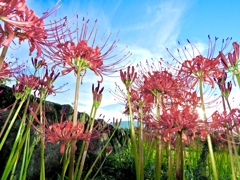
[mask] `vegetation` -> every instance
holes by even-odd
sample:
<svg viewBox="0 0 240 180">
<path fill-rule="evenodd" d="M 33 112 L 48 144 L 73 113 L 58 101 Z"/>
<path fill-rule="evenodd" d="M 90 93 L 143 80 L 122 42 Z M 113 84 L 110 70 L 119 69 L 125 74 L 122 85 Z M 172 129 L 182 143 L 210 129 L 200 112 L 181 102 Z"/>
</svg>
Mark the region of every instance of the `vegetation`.
<svg viewBox="0 0 240 180">
<path fill-rule="evenodd" d="M 142 63 L 130 67 L 125 60 L 130 56 L 129 52 L 123 54 L 126 48 L 117 50 L 117 39 L 111 40 L 111 35 L 98 38 L 97 21 L 95 21 L 91 30 L 89 20 L 83 18 L 81 27 L 76 23 L 71 24 L 74 20 L 78 21 L 78 16 L 73 17 L 68 22 L 66 17 L 44 25 L 44 20 L 59 8 L 59 4 L 39 18 L 34 12 L 27 7 L 25 0 L 13 0 L 7 3 L 1 0 L 1 14 L 0 18 L 2 25 L 0 29 L 1 54 L 0 59 L 0 83 L 16 82 L 12 87 L 14 102 L 8 106 L 1 105 L 0 113 L 4 121 L 0 133 L 0 152 L 4 151 L 5 144 L 10 144 L 11 148 L 2 171 L 1 179 L 27 179 L 29 171 L 32 160 L 36 156 L 40 157 L 38 164 L 40 166 L 39 179 L 43 180 L 47 178 L 46 151 L 46 146 L 57 147 L 60 155 L 53 153 L 52 161 L 57 160 L 61 167 L 57 177 L 62 180 L 85 179 L 157 179 L 181 180 L 188 179 L 200 180 L 207 179 L 231 179 L 235 180 L 240 179 L 239 143 L 240 139 L 240 109 L 232 106 L 229 95 L 234 92 L 238 95 L 240 86 L 239 45 L 236 41 L 228 50 L 231 39 L 223 40 L 221 48 L 216 51 L 217 37 L 214 41 L 208 36 L 209 44 L 207 56 L 202 55 L 195 45 L 188 40 L 190 50 L 186 47 L 178 49 L 179 57 L 175 57 L 169 50 L 170 60 L 161 59 L 150 64 L 147 60 L 146 65 Z M 122 146 L 114 146 L 111 142 L 115 133 L 122 133 L 119 129 L 121 120 L 113 119 L 112 127 L 100 121 L 95 121 L 97 112 L 101 104 L 104 89 L 101 83 L 113 73 L 119 73 L 124 89 L 117 84 L 116 89 L 112 94 L 122 102 L 125 106 L 124 114 L 128 115 L 130 123 L 126 139 L 122 139 Z M 52 119 L 48 117 L 46 112 L 50 111 L 51 107 L 47 106 L 46 100 L 49 95 L 56 95 L 62 87 L 58 88 L 54 86 L 55 81 L 71 72 L 75 78 L 75 91 L 72 114 L 65 108 L 61 109 L 61 115 Z M 79 103 L 83 100 L 79 94 L 83 78 L 87 78 L 86 71 L 92 71 L 98 78 L 97 84 L 92 83 L 92 105 L 88 116 L 83 112 L 80 117 L 78 111 Z M 17 39 L 20 44 L 26 40 L 29 44 L 29 56 L 35 54 L 30 63 L 18 65 L 17 61 L 12 63 L 6 56 L 9 46 Z M 96 156 L 90 153 L 95 139 L 104 142 Z M 7 141 L 14 126 L 18 126 L 12 142 Z M 103 139 L 106 134 L 110 134 L 108 138 Z M 0 97 L 4 91 L 0 89 Z M 136 120 L 138 125 L 133 125 Z"/>
</svg>

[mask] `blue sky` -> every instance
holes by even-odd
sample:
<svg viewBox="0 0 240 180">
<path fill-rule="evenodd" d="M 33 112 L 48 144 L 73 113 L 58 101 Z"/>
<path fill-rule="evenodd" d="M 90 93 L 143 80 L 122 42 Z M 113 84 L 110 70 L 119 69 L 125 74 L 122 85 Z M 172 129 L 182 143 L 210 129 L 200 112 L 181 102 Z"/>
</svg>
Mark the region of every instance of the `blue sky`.
<svg viewBox="0 0 240 180">
<path fill-rule="evenodd" d="M 183 45 L 187 44 L 186 39 L 190 39 L 198 47 L 200 51 L 204 53 L 207 47 L 208 40 L 207 36 L 210 35 L 213 39 L 215 36 L 219 37 L 219 45 L 222 38 L 232 37 L 234 41 L 240 41 L 240 32 L 239 13 L 240 1 L 236 0 L 151 0 L 77 0 L 61 0 L 62 7 L 56 13 L 56 18 L 67 16 L 70 18 L 76 13 L 80 17 L 88 17 L 92 23 L 98 18 L 99 37 L 104 33 L 108 33 L 112 32 L 114 36 L 120 30 L 119 36 L 120 41 L 118 45 L 120 49 L 128 46 L 127 51 L 131 51 L 132 55 L 128 60 L 134 60 L 134 63 L 145 62 L 146 59 L 170 58 L 165 48 L 166 46 L 173 52 L 177 47 L 177 40 Z M 123 107 L 117 103 L 109 92 L 110 90 L 114 91 L 115 87 L 114 82 L 121 84 L 118 78 L 111 78 L 105 77 L 103 84 L 105 88 L 102 104 L 98 112 L 106 116 L 106 120 L 113 117 L 121 117 L 126 121 L 128 117 L 122 116 Z M 91 90 L 91 84 L 96 83 L 99 78 L 88 72 L 80 89 L 80 96 L 79 111 L 84 111 L 89 112 L 92 101 Z M 74 96 L 75 80 L 73 74 L 71 74 L 57 82 L 56 86 L 61 85 L 66 82 L 70 83 L 64 89 L 70 89 L 69 91 L 59 94 L 55 97 L 48 97 L 49 100 L 63 104 L 72 104 Z M 52 8 L 57 1 L 51 0 L 27 0 L 28 6 L 34 10 L 40 16 L 42 12 Z"/>
</svg>

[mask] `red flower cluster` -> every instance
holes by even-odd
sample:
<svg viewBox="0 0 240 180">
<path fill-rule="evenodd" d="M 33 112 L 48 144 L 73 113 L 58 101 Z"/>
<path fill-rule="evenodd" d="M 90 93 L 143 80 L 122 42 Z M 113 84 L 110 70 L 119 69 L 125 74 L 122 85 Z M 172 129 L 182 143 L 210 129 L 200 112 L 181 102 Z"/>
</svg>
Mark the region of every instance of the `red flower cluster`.
<svg viewBox="0 0 240 180">
<path fill-rule="evenodd" d="M 221 73 L 219 69 L 218 70 L 219 60 L 220 59 L 216 58 L 211 59 L 201 56 L 203 55 L 198 55 L 200 56 L 197 56 L 191 60 L 185 60 L 182 64 L 182 66 L 179 72 L 179 75 L 188 82 L 185 83 L 187 84 L 192 88 L 198 83 L 200 78 L 205 82 L 207 82 L 211 84 L 212 88 L 214 87 L 214 77 L 217 78 L 219 77 Z"/>
<path fill-rule="evenodd" d="M 53 68 L 56 66 L 59 66 L 63 68 L 62 74 L 66 74 L 73 71 L 77 74 L 78 71 L 82 71 L 84 72 L 88 69 L 92 70 L 96 75 L 100 75 L 102 79 L 98 82 L 102 82 L 103 79 L 102 74 L 106 74 L 111 73 L 118 71 L 121 67 L 117 68 L 114 66 L 120 63 L 127 58 L 129 54 L 112 63 L 106 64 L 105 65 L 105 61 L 117 56 L 118 54 L 111 55 L 112 53 L 117 46 L 116 45 L 117 41 L 115 40 L 109 44 L 110 35 L 105 41 L 102 46 L 98 45 L 95 45 L 97 30 L 94 35 L 93 40 L 92 38 L 95 28 L 97 20 L 89 34 L 88 29 L 89 20 L 85 21 L 84 18 L 82 24 L 81 32 L 79 33 L 79 29 L 78 26 L 75 30 L 71 31 L 67 26 L 62 27 L 61 33 L 56 30 L 54 34 L 54 45 L 46 49 L 46 56 L 54 62 L 55 64 Z M 77 38 L 75 43 L 72 37 L 74 33 L 80 34 Z M 58 27 L 57 22 L 55 27 Z"/>
<path fill-rule="evenodd" d="M 0 26 L 0 42 L 1 46 L 8 47 L 15 37 L 19 39 L 19 45 L 23 41 L 28 39 L 30 46 L 30 56 L 34 50 L 37 49 L 37 58 L 42 54 L 42 50 L 41 45 L 43 45 L 47 42 L 45 40 L 49 34 L 49 31 L 52 31 L 52 29 L 46 29 L 47 26 L 45 26 L 43 20 L 49 16 L 59 8 L 59 5 L 56 5 L 53 9 L 48 12 L 43 13 L 44 15 L 40 18 L 35 15 L 34 11 L 28 8 L 25 0 L 13 0 L 9 1 L 4 1 L 0 2 L 1 3 L 0 14 L 0 20 L 2 20 L 5 26 Z"/>
<path fill-rule="evenodd" d="M 232 131 L 238 129 L 239 129 L 240 125 L 240 109 L 232 109 L 228 114 L 225 110 L 223 113 L 220 113 L 217 111 L 214 112 L 211 117 L 212 119 L 211 127 L 216 129 L 220 129 L 218 130 L 222 131 L 228 130 Z"/>
<path fill-rule="evenodd" d="M 84 124 L 81 122 L 77 122 L 77 126 L 73 126 L 73 122 L 69 120 L 67 120 L 61 123 L 56 123 L 52 125 L 51 125 L 47 128 L 44 129 L 44 132 L 46 139 L 47 137 L 46 141 L 54 144 L 57 142 L 61 142 L 61 146 L 60 150 L 61 154 L 63 154 L 65 149 L 66 142 L 70 142 L 72 140 L 81 140 L 86 141 L 90 139 L 91 135 L 90 133 L 84 133 Z"/>
<path fill-rule="evenodd" d="M 158 122 L 158 127 L 162 129 L 166 129 L 164 132 L 163 136 L 165 140 L 168 140 L 168 134 L 171 133 L 179 132 L 190 131 L 194 134 L 196 130 L 198 123 L 197 121 L 199 117 L 196 111 L 195 111 L 188 106 L 186 106 L 183 110 L 175 109 L 176 108 L 163 109 L 163 112 Z"/>
</svg>

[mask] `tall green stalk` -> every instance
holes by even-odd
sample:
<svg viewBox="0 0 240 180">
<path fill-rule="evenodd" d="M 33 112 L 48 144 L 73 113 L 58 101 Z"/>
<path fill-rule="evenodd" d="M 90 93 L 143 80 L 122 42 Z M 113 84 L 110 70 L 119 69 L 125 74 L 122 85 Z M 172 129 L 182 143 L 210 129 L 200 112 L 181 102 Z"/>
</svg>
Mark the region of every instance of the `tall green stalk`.
<svg viewBox="0 0 240 180">
<path fill-rule="evenodd" d="M 82 66 L 80 65 L 79 64 L 78 68 L 76 80 L 75 92 L 74 103 L 74 109 L 73 122 L 73 126 L 75 126 L 77 125 L 78 109 L 78 104 L 79 94 L 81 78 Z M 73 180 L 74 178 L 74 166 L 75 156 L 75 152 L 76 140 L 72 140 L 71 143 L 70 159 L 69 176 L 69 180 Z"/>
<path fill-rule="evenodd" d="M 240 163 L 238 155 L 237 149 L 235 144 L 234 135 L 233 135 L 232 131 L 228 130 L 227 129 L 228 141 L 228 145 L 230 145 L 229 149 L 230 148 L 231 149 L 230 158 L 233 158 L 232 152 L 232 148 L 234 149 L 234 153 L 235 155 L 238 168 L 239 173 L 240 171 Z M 227 103 L 229 109 L 231 112 L 231 107 L 229 102 L 228 97 L 225 97 L 225 99 Z M 225 111 L 226 111 L 225 102 L 223 98 L 223 105 Z M 239 134 L 239 130 L 237 127 L 237 131 Z M 231 162 L 231 166 L 233 164 L 234 167 L 234 163 Z M 234 143 L 232 143 L 230 142 L 234 142 Z M 223 95 L 221 96 L 223 97 Z M 233 167 L 232 169 L 234 169 Z"/>
<path fill-rule="evenodd" d="M 41 161 L 40 176 L 40 180 L 45 180 L 45 167 L 44 152 L 45 147 L 44 140 L 45 133 L 44 131 L 46 130 L 42 129 L 40 130 L 42 130 L 42 134 L 40 139 L 41 143 L 40 153 L 41 155 Z M 41 93 L 40 97 L 40 101 L 39 105 L 40 111 L 40 121 L 43 126 L 44 128 L 45 126 L 45 121 L 43 119 L 43 108 L 42 103 L 43 105 L 43 101 L 45 98 L 45 92 L 43 96 Z"/>
<path fill-rule="evenodd" d="M 214 177 L 215 180 L 218 180 L 218 176 L 216 168 L 216 164 L 215 162 L 213 150 L 210 134 L 208 132 L 207 136 L 208 148 L 209 148 L 210 158 L 211 163 Z M 201 76 L 200 79 L 199 84 L 200 92 L 201 106 L 204 117 L 205 122 L 207 120 L 205 107 L 204 103 L 203 92 L 203 81 Z"/>
<path fill-rule="evenodd" d="M 26 179 L 27 177 L 27 173 L 28 167 L 30 163 L 31 158 L 35 147 L 38 142 L 39 142 L 40 138 L 39 137 L 35 137 L 31 146 L 28 151 L 28 154 L 24 168 L 23 177 L 22 179 Z"/>
<path fill-rule="evenodd" d="M 10 155 L 7 162 L 6 167 L 5 169 L 12 168 L 12 174 L 10 179 L 14 178 L 13 175 L 14 173 L 15 175 L 16 166 L 17 168 L 18 161 L 20 157 L 22 149 L 17 149 L 17 148 L 22 141 L 27 141 L 24 139 L 22 139 L 22 136 L 25 130 L 26 124 L 25 124 L 27 113 L 28 107 L 30 100 L 30 96 L 28 96 L 25 108 L 23 112 L 23 114 L 19 128 L 13 145 L 11 151 Z M 28 154 L 24 154 L 23 157 L 22 163 L 23 165 L 26 161 Z M 17 155 L 17 157 L 15 161 L 12 160 L 12 157 L 15 155 Z M 30 135 L 26 137 L 29 138 L 30 138 Z M 24 143 L 27 145 L 28 143 L 29 142 Z M 25 168 L 25 166 L 21 166 L 24 168 Z M 21 177 L 21 173 L 20 171 L 20 175 Z"/>
<path fill-rule="evenodd" d="M 169 140 L 167 143 L 167 148 L 168 162 L 168 180 L 173 180 L 173 167 L 172 163 L 173 159 L 172 161 L 171 145 L 171 135 L 169 132 L 168 136 Z"/>
<path fill-rule="evenodd" d="M 140 177 L 141 175 L 141 180 L 144 180 L 144 156 L 143 141 L 143 121 L 142 123 L 143 119 L 143 109 L 141 105 L 139 107 L 140 120 L 139 121 L 139 127 L 138 131 L 139 130 L 138 134 L 139 136 L 138 135 L 139 149 L 139 172 L 141 173 Z"/>
<path fill-rule="evenodd" d="M 24 179 L 23 176 L 24 176 L 24 172 L 27 171 L 27 167 L 26 166 L 28 158 L 30 142 L 30 134 L 29 134 L 26 139 L 25 142 L 24 146 L 23 155 L 21 167 L 19 178 L 20 179 Z"/>
<path fill-rule="evenodd" d="M 139 160 L 137 148 L 136 137 L 134 127 L 134 122 L 133 118 L 132 107 L 130 97 L 130 93 L 128 87 L 127 89 L 127 95 L 129 111 L 130 125 L 130 135 L 133 147 L 132 147 L 134 158 L 135 163 L 136 179 L 139 180 L 141 179 L 140 174 L 141 176 L 141 172 L 139 172 L 140 168 L 139 170 Z"/>
<path fill-rule="evenodd" d="M 7 130 L 5 131 L 7 132 L 5 132 L 0 144 L 0 150 L 1 150 L 8 136 L 8 134 L 9 134 L 12 127 L 15 122 L 16 118 L 17 118 L 18 114 L 20 111 L 22 107 L 22 106 L 24 103 L 26 99 L 26 95 L 25 94 L 18 106 L 17 110 L 16 110 L 14 115 L 13 118 L 12 118 Z"/>
<path fill-rule="evenodd" d="M 12 116 L 14 110 L 17 104 L 18 100 L 17 98 L 15 101 L 16 102 L 14 102 L 12 107 L 10 111 L 6 120 L 5 121 L 0 133 L 0 138 L 1 138 L 3 134 L 5 129 L 7 126 L 9 121 Z"/>
<path fill-rule="evenodd" d="M 232 149 L 231 141 L 229 136 L 229 132 L 227 129 L 226 136 L 227 134 L 228 147 L 230 159 L 231 164 L 232 176 L 232 180 L 236 180 L 235 168 L 234 167 L 234 160 L 233 156 Z"/>
<path fill-rule="evenodd" d="M 79 154 L 76 165 L 76 169 L 74 173 L 74 179 L 77 179 L 78 174 L 80 171 L 80 161 L 81 161 L 84 150 L 85 144 L 86 144 L 85 141 L 82 141 L 82 144 L 80 149 Z M 85 112 L 81 118 L 81 122 L 84 122 L 85 120 Z M 93 108 L 94 107 L 91 108 L 90 117 L 91 117 L 92 112 Z"/>
<path fill-rule="evenodd" d="M 88 180 L 87 179 L 91 173 L 93 169 L 93 168 L 99 159 L 102 155 L 102 154 L 108 145 L 115 134 L 116 130 L 118 130 L 118 127 L 120 126 L 116 127 L 115 128 L 112 134 L 104 146 L 101 151 L 98 155 L 94 162 L 90 168 L 87 174 L 84 179 L 84 180 Z M 101 167 L 103 165 L 102 163 Z M 101 168 L 100 166 L 99 170 Z M 104 161 L 106 160 L 105 158 Z"/>
<path fill-rule="evenodd" d="M 84 150 L 83 152 L 80 166 L 77 179 L 80 180 L 82 176 L 83 169 L 85 162 L 89 146 L 90 140 L 90 139 L 89 137 L 89 141 L 85 142 Z M 93 125 L 94 125 L 94 121 L 96 116 L 97 111 L 98 107 L 97 109 L 93 104 L 91 111 L 88 124 L 86 131 L 87 132 L 88 132 L 92 133 Z"/>
<path fill-rule="evenodd" d="M 5 168 L 4 172 L 2 176 L 2 180 L 6 180 L 8 177 L 10 172 L 11 172 L 13 164 L 18 161 L 19 157 L 21 153 L 22 148 L 28 135 L 29 134 L 32 123 L 32 121 L 29 121 L 29 122 L 23 135 L 21 139 L 21 141 L 19 141 L 16 151 L 15 152 L 17 153 L 13 153 L 12 157 L 11 154 L 9 158 L 9 159 Z"/>
<path fill-rule="evenodd" d="M 156 156 L 155 173 L 155 179 L 158 180 L 160 179 L 161 175 L 161 171 L 162 155 L 162 147 L 161 136 L 158 135 L 156 131 Z M 151 92 L 154 94 L 156 101 L 156 118 L 159 122 L 160 114 L 160 105 L 161 93 L 160 95 L 157 91 L 155 92 Z"/>
</svg>

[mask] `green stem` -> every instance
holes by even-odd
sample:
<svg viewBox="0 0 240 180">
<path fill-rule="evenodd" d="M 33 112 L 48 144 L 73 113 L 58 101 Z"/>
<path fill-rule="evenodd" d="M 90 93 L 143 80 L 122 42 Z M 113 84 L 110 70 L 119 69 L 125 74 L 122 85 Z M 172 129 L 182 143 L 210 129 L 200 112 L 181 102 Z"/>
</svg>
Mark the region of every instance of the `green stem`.
<svg viewBox="0 0 240 180">
<path fill-rule="evenodd" d="M 237 80 L 239 88 L 240 88 L 240 74 L 235 74 L 235 76 Z"/>
<path fill-rule="evenodd" d="M 36 144 L 37 144 L 39 140 L 40 139 L 35 137 L 33 142 L 29 150 L 29 155 L 28 153 L 26 164 L 24 168 L 25 168 L 24 171 L 23 178 L 21 179 L 26 179 L 27 175 L 27 170 L 30 163 L 31 158 Z"/>
<path fill-rule="evenodd" d="M 61 177 L 61 180 L 64 180 L 66 171 L 67 171 L 67 167 L 68 167 L 70 161 L 69 154 L 70 150 L 69 152 L 70 148 L 69 150 L 69 144 L 67 144 L 67 148 L 65 148 L 65 151 L 63 157 L 63 165 Z"/>
<path fill-rule="evenodd" d="M 79 92 L 80 88 L 81 76 L 82 66 L 79 65 L 78 68 L 76 82 L 75 92 L 74 103 L 74 109 L 73 122 L 73 126 L 75 126 L 77 125 L 78 111 L 78 106 Z M 70 161 L 69 174 L 69 180 L 73 180 L 74 178 L 74 166 L 75 156 L 75 152 L 76 140 L 72 140 L 71 143 Z"/>
<path fill-rule="evenodd" d="M 76 166 L 74 173 L 74 179 L 76 179 L 78 175 L 78 173 L 80 170 L 80 163 L 83 153 L 85 145 L 85 141 L 82 141 L 81 147 L 80 149 L 78 158 Z M 84 124 L 85 120 L 85 111 L 81 118 L 81 122 L 83 122 Z M 90 114 L 90 118 L 92 116 L 93 106 L 92 106 Z M 87 127 L 85 131 L 88 131 L 88 127 Z"/>
<path fill-rule="evenodd" d="M 230 141 L 231 141 L 229 136 L 229 132 L 227 129 L 226 136 L 227 134 L 228 147 L 230 158 L 231 165 L 232 175 L 232 180 L 236 180 L 236 178 L 234 166 L 234 162 L 232 150 L 232 146 Z"/>
<path fill-rule="evenodd" d="M 30 130 L 32 123 L 33 122 L 29 122 L 27 126 L 26 130 L 23 136 L 21 141 L 18 146 L 16 152 L 18 152 L 14 154 L 13 158 L 11 158 L 11 162 L 13 163 L 16 162 L 19 157 L 20 152 L 21 154 L 21 150 L 22 148 L 24 143 L 27 136 L 30 131 Z M 12 169 L 8 166 L 9 167 L 6 167 L 2 177 L 2 180 L 8 179 L 7 178 L 8 176 L 11 170 Z"/>
<path fill-rule="evenodd" d="M 210 135 L 208 132 L 207 137 L 207 141 L 210 155 L 210 159 L 212 167 L 214 178 L 216 180 L 218 180 L 218 177 L 216 167 L 214 156 L 212 144 Z M 204 118 L 204 120 L 208 120 L 207 119 L 205 108 L 203 94 L 203 81 L 201 77 L 200 80 L 199 85 L 200 91 L 201 107 L 203 112 Z"/>
<path fill-rule="evenodd" d="M 235 154 L 238 167 L 238 171 L 240 172 L 240 164 L 238 156 L 237 147 L 236 149 L 236 144 L 234 143 L 229 142 L 230 144 L 233 148 L 235 153 L 233 154 Z M 232 132 L 231 130 L 229 133 L 229 141 L 233 140 L 232 141 L 234 142 L 234 137 Z M 227 97 L 225 97 L 225 99 L 227 103 L 229 109 L 231 112 L 231 107 L 229 101 Z M 239 134 L 239 128 L 235 128 L 237 129 L 237 133 Z M 233 137 L 233 138 L 230 139 L 230 137 Z M 226 111 L 226 107 L 224 110 Z M 225 102 L 224 100 L 223 102 Z M 239 139 L 240 141 L 240 138 Z"/>
<path fill-rule="evenodd" d="M 76 166 L 76 170 L 74 172 L 74 179 L 76 179 L 78 175 L 78 173 L 80 170 L 80 164 L 84 149 L 86 143 L 84 142 L 86 141 L 82 141 L 82 144 L 80 149 L 78 158 Z M 82 116 L 80 121 L 84 123 L 85 121 L 85 111 L 84 114 Z M 91 118 L 92 116 L 93 108 L 93 104 L 91 109 L 90 116 Z M 88 131 L 89 127 L 88 126 L 85 130 L 86 131 Z M 89 126 L 89 122 L 88 125 Z"/>
<path fill-rule="evenodd" d="M 143 117 L 143 110 L 141 105 L 139 108 L 140 119 L 139 122 L 139 135 L 138 139 L 139 143 L 139 172 L 141 173 L 140 177 L 141 175 L 141 180 L 144 180 L 144 159 L 143 144 L 143 121 L 142 123 Z"/>
<path fill-rule="evenodd" d="M 107 156 L 106 156 L 100 166 L 97 171 L 92 178 L 93 180 L 95 178 L 103 166 L 107 158 Z M 90 170 L 89 169 L 89 171 L 90 171 Z"/>
<path fill-rule="evenodd" d="M 15 108 L 18 101 L 17 99 L 16 99 L 10 111 L 6 120 L 5 121 L 0 133 L 0 138 L 1 138 L 4 131 L 13 113 L 13 111 Z"/>
<path fill-rule="evenodd" d="M 161 136 L 160 136 L 156 133 L 156 162 L 155 166 L 156 180 L 159 180 L 161 176 L 161 171 L 162 155 L 162 147 Z M 153 93 L 155 95 L 156 103 L 156 118 L 159 122 L 160 120 L 160 108 L 161 100 L 160 102 L 161 98 L 161 93 L 159 93 L 156 91 L 157 92 Z"/>
<path fill-rule="evenodd" d="M 18 147 L 22 140 L 22 134 L 24 133 L 25 127 L 25 123 L 26 117 L 28 106 L 30 100 L 30 96 L 28 96 L 28 98 L 21 121 L 14 143 L 12 147 L 10 155 L 7 162 L 6 167 L 4 171 L 4 172 L 10 170 L 12 171 L 12 174 L 14 174 L 16 169 L 15 169 L 19 159 L 21 152 L 22 149 L 15 149 Z M 14 161 L 11 159 L 15 156 L 13 155 L 17 155 L 17 157 L 15 161 Z M 25 162 L 25 159 L 21 160 L 24 162 Z M 26 158 L 26 156 L 22 157 L 25 158 Z M 12 175 L 11 179 L 13 177 Z"/>
<path fill-rule="evenodd" d="M 85 145 L 86 144 L 85 141 L 82 141 L 82 144 L 80 149 L 78 158 L 76 166 L 76 169 L 74 173 L 74 179 L 76 179 L 78 175 L 78 173 L 79 173 L 81 168 L 80 167 L 80 162 L 84 151 Z"/>
<path fill-rule="evenodd" d="M 80 169 L 78 174 L 78 178 L 76 179 L 80 180 L 82 176 L 83 169 L 85 162 L 89 146 L 90 140 L 89 138 L 89 140 L 85 142 L 85 146 L 81 161 Z M 92 107 L 89 122 L 90 120 L 89 124 L 90 122 L 89 131 L 87 127 L 87 132 L 90 132 L 90 134 L 92 133 L 93 125 L 94 125 L 95 117 L 97 112 L 97 108 L 95 108 L 94 104 Z M 92 111 L 93 113 L 93 118 L 92 115 Z"/>
<path fill-rule="evenodd" d="M 21 169 L 19 177 L 19 179 L 25 179 L 23 178 L 25 171 L 28 169 L 26 168 L 25 168 L 27 163 L 29 151 L 30 135 L 29 137 L 30 133 L 26 139 L 24 147 L 23 156 L 22 162 Z"/>
<path fill-rule="evenodd" d="M 45 133 L 43 128 L 41 129 L 43 134 L 42 134 L 40 139 L 41 143 L 40 153 L 41 155 L 41 163 L 40 176 L 40 180 L 45 180 L 45 167 L 44 152 L 45 145 L 44 143 Z M 40 121 L 43 126 L 44 127 L 45 127 L 45 123 L 43 119 L 43 108 L 42 103 L 43 105 L 43 100 L 45 97 L 45 95 L 41 96 L 43 95 L 40 95 L 40 102 L 39 106 L 40 110 Z"/>
<path fill-rule="evenodd" d="M 11 121 L 8 127 L 8 128 L 4 134 L 4 135 L 1 141 L 0 146 L 0 152 L 6 140 L 11 129 L 13 125 L 14 124 L 19 112 L 20 112 L 22 106 L 25 101 L 25 97 L 20 103 Z"/>
<path fill-rule="evenodd" d="M 173 170 L 172 165 L 172 161 L 171 146 L 171 139 L 170 141 L 171 137 L 170 133 L 168 134 L 169 140 L 167 144 L 167 148 L 168 160 L 168 180 L 172 180 L 173 178 L 173 171 L 172 173 Z"/>
<path fill-rule="evenodd" d="M 102 153 L 103 153 L 105 149 L 108 145 L 113 137 L 115 133 L 118 128 L 116 126 L 112 134 L 104 146 L 99 154 L 90 168 L 85 178 L 84 179 L 84 180 L 88 180 L 87 179 L 91 173 L 93 168 L 99 159 L 102 155 Z M 102 166 L 100 166 L 99 171 L 101 167 Z M 103 161 L 102 165 L 104 163 Z M 95 176 L 97 174 L 96 172 Z"/>
<path fill-rule="evenodd" d="M 140 175 L 142 174 L 139 171 L 139 162 L 137 149 L 136 136 L 135 137 L 134 123 L 132 109 L 130 97 L 130 93 L 128 88 L 127 90 L 127 94 L 128 102 L 129 110 L 130 126 L 130 132 L 131 140 L 133 145 L 133 149 L 132 147 L 135 163 L 136 179 L 139 180 L 141 179 Z"/>
</svg>

